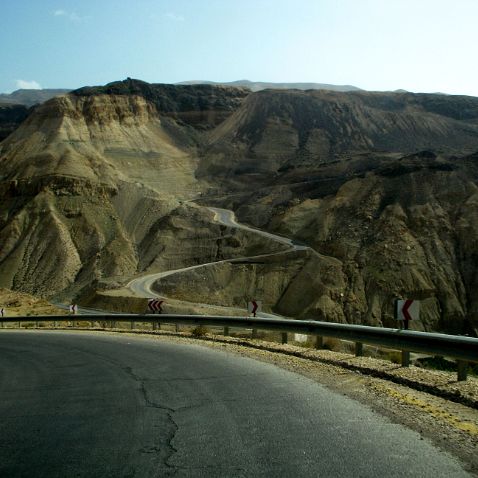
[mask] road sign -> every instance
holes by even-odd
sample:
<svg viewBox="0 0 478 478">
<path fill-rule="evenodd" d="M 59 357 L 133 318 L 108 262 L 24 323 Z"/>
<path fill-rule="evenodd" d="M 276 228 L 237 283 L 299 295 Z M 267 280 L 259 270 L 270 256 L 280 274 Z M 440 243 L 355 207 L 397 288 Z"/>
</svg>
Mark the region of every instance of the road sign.
<svg viewBox="0 0 478 478">
<path fill-rule="evenodd" d="M 403 300 L 398 299 L 396 302 L 396 319 L 403 321 L 415 320 L 419 320 L 419 316 L 420 302 L 417 300 L 413 300 L 409 299 Z"/>
<path fill-rule="evenodd" d="M 162 313 L 162 305 L 164 301 L 163 300 L 153 299 L 149 299 L 148 302 L 148 306 L 149 310 L 155 313 L 155 312 Z"/>
<path fill-rule="evenodd" d="M 262 310 L 262 301 L 255 300 L 251 300 L 253 301 L 248 302 L 248 312 L 253 314 L 254 317 L 256 317 L 256 314 Z"/>
<path fill-rule="evenodd" d="M 78 308 L 77 304 L 71 304 L 69 307 L 69 312 L 72 314 L 77 314 L 78 310 Z"/>
</svg>

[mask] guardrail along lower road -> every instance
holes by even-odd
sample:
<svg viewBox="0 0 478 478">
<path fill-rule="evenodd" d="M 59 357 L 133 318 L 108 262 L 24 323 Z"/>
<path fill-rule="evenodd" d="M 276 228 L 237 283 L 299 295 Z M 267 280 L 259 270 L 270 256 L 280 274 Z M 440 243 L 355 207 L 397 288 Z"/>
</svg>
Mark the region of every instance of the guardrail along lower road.
<svg viewBox="0 0 478 478">
<path fill-rule="evenodd" d="M 409 353 L 414 352 L 432 355 L 448 357 L 456 360 L 458 365 L 458 380 L 466 380 L 469 361 L 478 363 L 478 338 L 386 328 L 313 321 L 302 321 L 287 319 L 275 319 L 240 317 L 186 315 L 118 314 L 97 315 L 82 315 L 2 317 L 0 324 L 3 328 L 4 323 L 35 323 L 37 327 L 41 324 L 49 323 L 56 327 L 58 323 L 71 322 L 75 326 L 79 322 L 88 322 L 92 324 L 106 321 L 112 328 L 119 322 L 129 322 L 132 329 L 135 323 L 152 323 L 153 329 L 159 328 L 161 323 L 182 325 L 223 327 L 226 335 L 233 328 L 274 331 L 282 332 L 282 342 L 287 343 L 287 333 L 311 335 L 317 337 L 316 346 L 321 349 L 324 337 L 335 338 L 348 341 L 355 342 L 355 355 L 363 355 L 363 343 L 402 351 L 402 366 L 409 366 Z"/>
</svg>

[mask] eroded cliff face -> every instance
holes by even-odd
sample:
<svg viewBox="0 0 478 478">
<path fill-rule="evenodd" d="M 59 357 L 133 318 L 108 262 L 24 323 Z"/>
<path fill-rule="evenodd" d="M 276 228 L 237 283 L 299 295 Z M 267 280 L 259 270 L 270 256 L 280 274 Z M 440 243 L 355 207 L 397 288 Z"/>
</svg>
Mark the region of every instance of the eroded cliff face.
<svg viewBox="0 0 478 478">
<path fill-rule="evenodd" d="M 262 298 L 267 308 L 291 317 L 393 326 L 393 300 L 398 297 L 422 299 L 422 319 L 416 328 L 461 333 L 477 333 L 478 302 L 473 294 L 478 285 L 478 156 L 470 152 L 478 151 L 478 98 L 433 95 L 276 91 L 253 93 L 221 87 L 150 85 L 130 80 L 57 98 L 37 107 L 18 129 L 0 143 L 0 285 L 45 296 L 72 297 L 92 288 L 113 288 L 142 273 L 152 273 L 226 259 L 281 251 L 284 246 L 250 232 L 222 227 L 212 221 L 212 213 L 201 205 L 216 205 L 235 210 L 241 221 L 297 240 L 313 249 L 271 256 L 257 264 L 222 264 L 168 277 L 157 284 L 158 290 L 179 299 L 243 307 L 246 298 Z"/>
<path fill-rule="evenodd" d="M 398 297 L 421 299 L 421 321 L 412 327 L 423 330 L 439 330 L 454 333 L 474 333 L 478 330 L 477 311 L 478 303 L 474 294 L 478 277 L 478 164 L 476 155 L 447 158 L 425 152 L 414 155 L 378 160 L 365 173 L 335 178 L 335 184 L 315 182 L 268 188 L 257 192 L 253 200 L 247 196 L 222 199 L 223 205 L 228 201 L 242 204 L 236 210 L 241 220 L 302 242 L 325 256 L 337 259 L 340 263 L 333 274 L 342 285 L 338 289 L 330 279 L 324 296 L 323 287 L 297 288 L 295 297 L 290 296 L 289 301 L 301 301 L 304 306 L 299 316 L 310 318 L 314 316 L 333 317 L 350 322 L 394 326 L 393 300 Z M 285 313 L 289 306 L 283 297 L 275 296 L 269 302 L 277 312 Z M 318 312 L 305 306 L 322 296 Z M 297 281 L 297 277 L 291 277 L 291 286 Z"/>
<path fill-rule="evenodd" d="M 165 193 L 179 189 L 194 190 L 194 173 L 196 161 L 190 153 L 194 150 L 182 141 L 181 129 L 167 118 L 161 119 L 154 106 L 141 97 L 133 96 L 107 96 L 103 95 L 86 97 L 68 95 L 53 99 L 42 105 L 23 123 L 21 128 L 8 137 L 0 146 L 0 160 L 3 180 L 20 180 L 55 175 L 81 178 L 113 187 L 120 181 L 138 181 Z"/>
<path fill-rule="evenodd" d="M 209 142 L 201 151 L 202 156 L 198 171 L 198 177 L 216 177 L 240 188 L 247 182 L 261 187 L 282 182 L 286 184 L 305 179 L 325 179 L 322 166 L 336 164 L 332 178 L 347 171 L 347 162 L 358 153 L 411 153 L 423 150 L 432 150 L 452 154 L 472 153 L 478 150 L 478 98 L 403 93 L 395 94 L 356 92 L 341 93 L 329 91 L 277 91 L 267 90 L 250 95 L 234 113 L 210 134 Z"/>
<path fill-rule="evenodd" d="M 3 286 L 44 296 L 72 296 L 98 283 L 109 288 L 145 271 L 157 271 L 220 259 L 224 254 L 241 255 L 250 248 L 261 250 L 265 241 L 212 224 L 212 213 L 185 201 L 198 194 L 201 188 L 196 178 L 195 134 L 191 127 L 158 113 L 156 106 L 140 96 L 86 95 L 69 95 L 53 99 L 41 106 L 12 134 L 0 146 L 1 187 L 0 242 L 0 281 Z"/>
</svg>

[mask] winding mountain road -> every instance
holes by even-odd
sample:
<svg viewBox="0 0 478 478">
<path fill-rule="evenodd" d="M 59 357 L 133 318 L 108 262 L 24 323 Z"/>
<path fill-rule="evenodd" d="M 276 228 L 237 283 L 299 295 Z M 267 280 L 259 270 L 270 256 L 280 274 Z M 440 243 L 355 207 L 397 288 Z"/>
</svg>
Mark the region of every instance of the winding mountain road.
<svg viewBox="0 0 478 478">
<path fill-rule="evenodd" d="M 0 332 L 0 476 L 12 478 L 22 477 L 51 478 L 78 477 L 254 477 L 385 477 L 457 478 L 469 476 L 454 458 L 438 449 L 418 434 L 375 413 L 370 409 L 307 378 L 271 365 L 221 350 L 146 337 L 84 332 L 44 331 L 16 331 L 4 329 Z"/>
<path fill-rule="evenodd" d="M 214 221 L 225 226 L 245 230 L 280 243 L 289 246 L 288 250 L 247 257 L 228 259 L 206 263 L 168 271 L 145 275 L 132 280 L 125 286 L 138 296 L 147 298 L 156 297 L 166 298 L 157 294 L 152 287 L 155 282 L 167 276 L 174 274 L 224 263 L 249 260 L 256 260 L 283 254 L 292 251 L 310 250 L 315 254 L 319 255 L 316 251 L 307 246 L 295 243 L 292 239 L 259 230 L 237 222 L 234 212 L 229 210 L 220 208 L 208 207 L 209 210 L 214 213 Z M 261 312 L 258 316 L 265 317 L 277 317 L 273 314 L 269 314 Z M 212 305 L 200 303 L 201 307 L 216 307 Z M 229 307 L 228 309 L 238 311 L 243 309 L 238 309 Z"/>
</svg>

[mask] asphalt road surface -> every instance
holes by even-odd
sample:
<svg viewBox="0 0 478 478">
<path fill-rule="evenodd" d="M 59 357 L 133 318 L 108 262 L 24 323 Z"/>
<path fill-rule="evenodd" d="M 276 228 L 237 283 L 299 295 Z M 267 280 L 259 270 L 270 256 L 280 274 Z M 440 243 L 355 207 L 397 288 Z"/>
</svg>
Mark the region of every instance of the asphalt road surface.
<svg viewBox="0 0 478 478">
<path fill-rule="evenodd" d="M 265 363 L 206 347 L 131 336 L 82 332 L 38 331 L 0 331 L 0 477 L 248 477 L 255 476 L 286 477 L 468 477 L 455 459 L 435 448 L 417 434 L 374 413 L 369 409 L 308 379 Z"/>
</svg>

